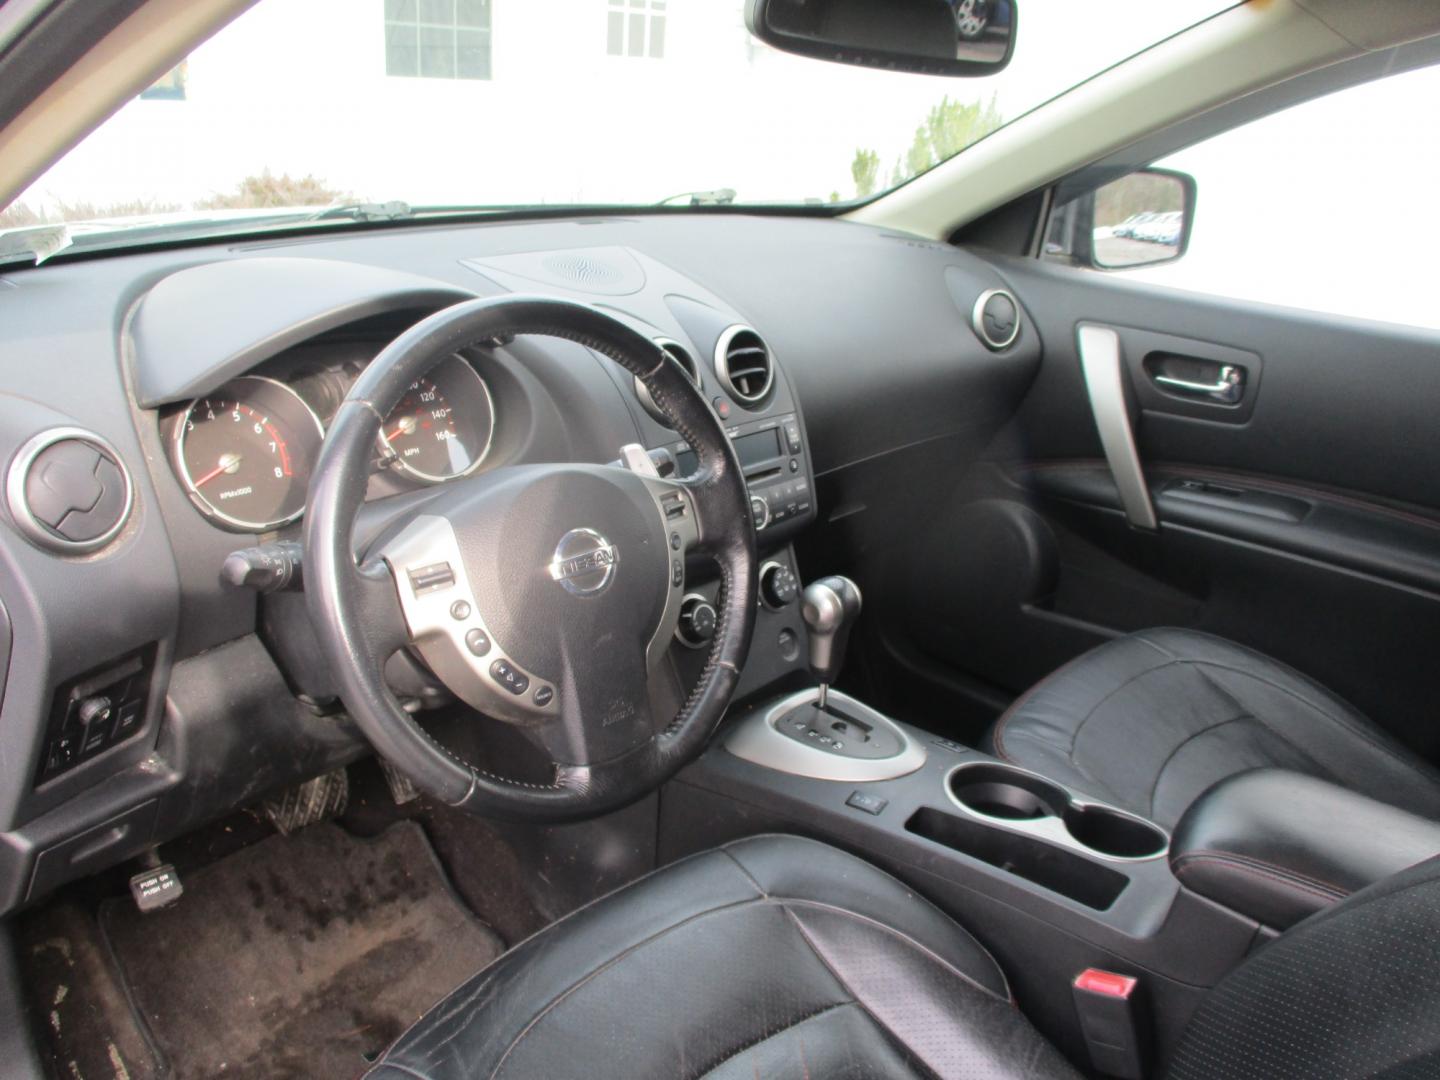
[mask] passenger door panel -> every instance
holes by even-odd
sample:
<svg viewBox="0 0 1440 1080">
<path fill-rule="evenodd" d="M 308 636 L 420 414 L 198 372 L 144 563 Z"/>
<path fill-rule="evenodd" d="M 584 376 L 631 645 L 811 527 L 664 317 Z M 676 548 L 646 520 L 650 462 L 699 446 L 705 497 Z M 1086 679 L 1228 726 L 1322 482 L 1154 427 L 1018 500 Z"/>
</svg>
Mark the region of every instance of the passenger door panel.
<svg viewBox="0 0 1440 1080">
<path fill-rule="evenodd" d="M 1122 277 L 997 256 L 995 262 L 1032 317 L 1044 348 L 1041 369 L 1021 410 L 986 462 L 952 492 L 926 539 L 896 568 L 895 589 L 923 634 L 886 632 L 898 657 L 951 672 L 955 685 L 991 688 L 995 702 L 1019 691 L 1089 645 L 1150 625 L 1183 625 L 1233 638 L 1290 664 L 1340 694 L 1423 755 L 1440 760 L 1440 727 L 1432 719 L 1440 682 L 1432 656 L 1440 635 L 1440 342 L 1438 333 L 1221 299 L 1127 282 Z M 1082 323 L 1114 328 L 1120 339 L 1130 421 L 1158 526 L 1153 532 L 1131 528 L 1103 452 L 1076 342 Z M 985 565 L 936 570 L 936 535 L 947 549 L 981 552 Z M 1243 384 L 1237 402 L 1206 392 L 1222 375 Z M 1166 374 L 1194 388 L 1156 382 Z"/>
</svg>

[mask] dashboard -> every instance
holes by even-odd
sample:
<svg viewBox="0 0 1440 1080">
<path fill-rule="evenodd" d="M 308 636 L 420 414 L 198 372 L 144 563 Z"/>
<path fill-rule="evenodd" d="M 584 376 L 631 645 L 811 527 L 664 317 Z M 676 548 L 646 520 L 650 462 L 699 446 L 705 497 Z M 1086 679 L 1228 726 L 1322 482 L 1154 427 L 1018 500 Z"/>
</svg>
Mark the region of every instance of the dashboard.
<svg viewBox="0 0 1440 1080">
<path fill-rule="evenodd" d="M 367 753 L 316 656 L 302 592 L 258 593 L 221 573 L 230 556 L 300 540 L 309 481 L 329 423 L 354 380 L 391 342 L 428 314 L 461 300 L 509 293 L 565 297 L 598 306 L 651 337 L 692 380 L 723 421 L 744 469 L 764 572 L 756 634 L 739 692 L 750 695 L 803 672 L 802 625 L 793 598 L 804 551 L 806 577 L 843 568 L 846 555 L 920 519 L 926 487 L 955 479 L 1011 416 L 1037 370 L 1041 343 L 1017 300 L 1018 330 L 999 348 L 977 327 L 976 300 L 1006 287 L 999 271 L 976 253 L 819 217 L 668 215 L 419 226 L 147 252 L 37 267 L 0 278 L 0 453 L 7 479 L 0 534 L 0 646 L 6 658 L 0 718 L 0 912 L 280 788 Z M 570 340 L 524 337 L 467 343 L 412 385 L 376 442 L 360 535 L 377 537 L 391 518 L 470 476 L 531 462 L 615 462 L 637 443 L 666 475 L 687 476 L 695 456 L 630 376 L 604 357 Z M 670 646 L 668 707 L 683 699 L 703 663 L 704 618 L 696 617 Z M 401 659 L 391 683 L 421 711 L 446 707 L 416 662 Z M 717 590 L 709 565 L 685 565 L 686 602 L 698 616 Z"/>
</svg>

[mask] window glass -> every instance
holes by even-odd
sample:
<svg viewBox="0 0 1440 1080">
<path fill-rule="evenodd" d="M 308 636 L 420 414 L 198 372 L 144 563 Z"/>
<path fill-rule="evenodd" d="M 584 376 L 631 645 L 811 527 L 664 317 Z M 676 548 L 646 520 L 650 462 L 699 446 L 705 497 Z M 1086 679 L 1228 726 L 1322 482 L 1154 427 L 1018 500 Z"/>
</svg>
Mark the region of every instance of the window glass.
<svg viewBox="0 0 1440 1080">
<path fill-rule="evenodd" d="M 665 0 L 608 0 L 607 39 L 606 50 L 609 55 L 617 56 L 664 58 L 666 7 Z"/>
<path fill-rule="evenodd" d="M 1440 329 L 1440 300 L 1436 262 L 1440 247 L 1440 215 L 1435 212 L 1436 193 L 1440 191 L 1440 140 L 1424 120 L 1440 102 L 1440 67 L 1432 67 L 1353 87 L 1236 128 L 1156 163 L 1194 175 L 1198 186 L 1195 222 L 1185 257 L 1167 265 L 1124 271 L 1127 278 L 1242 299 Z"/>
<path fill-rule="evenodd" d="M 385 73 L 392 76 L 453 79 L 490 79 L 490 0 L 385 0 Z"/>
</svg>

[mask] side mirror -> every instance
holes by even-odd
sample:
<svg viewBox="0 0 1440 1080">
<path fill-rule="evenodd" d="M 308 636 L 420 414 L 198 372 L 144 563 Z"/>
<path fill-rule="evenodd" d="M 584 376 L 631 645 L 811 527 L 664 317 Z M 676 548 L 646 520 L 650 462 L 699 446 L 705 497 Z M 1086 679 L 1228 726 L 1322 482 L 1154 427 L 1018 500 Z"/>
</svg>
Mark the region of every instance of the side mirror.
<svg viewBox="0 0 1440 1080">
<path fill-rule="evenodd" d="M 1064 203 L 1052 216 L 1047 232 L 1044 257 L 1103 270 L 1122 270 L 1170 262 L 1182 257 L 1187 249 L 1193 223 L 1197 188 L 1192 176 L 1171 170 L 1145 169 L 1124 176 Z"/>
<path fill-rule="evenodd" d="M 1016 24 L 1016 0 L 747 0 L 746 25 L 757 38 L 776 49 L 813 58 L 903 72 L 962 77 L 988 76 L 1006 67 L 1013 53 Z"/>
</svg>

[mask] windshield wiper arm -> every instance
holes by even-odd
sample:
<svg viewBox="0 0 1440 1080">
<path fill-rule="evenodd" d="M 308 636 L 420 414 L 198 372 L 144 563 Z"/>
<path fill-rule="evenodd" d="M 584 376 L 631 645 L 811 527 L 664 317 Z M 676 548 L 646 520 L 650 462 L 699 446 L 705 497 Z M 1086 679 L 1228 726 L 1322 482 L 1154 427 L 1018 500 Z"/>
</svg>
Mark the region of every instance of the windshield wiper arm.
<svg viewBox="0 0 1440 1080">
<path fill-rule="evenodd" d="M 738 193 L 733 188 L 719 188 L 718 189 L 683 192 L 660 200 L 656 205 L 663 206 L 687 198 L 690 206 L 722 205 L 732 205 Z"/>
<path fill-rule="evenodd" d="M 361 221 L 372 221 L 395 220 L 412 217 L 415 212 L 409 204 L 399 200 L 392 200 L 382 203 L 362 203 L 344 204 L 324 207 L 309 216 L 305 220 L 322 220 L 340 218 Z"/>
</svg>

